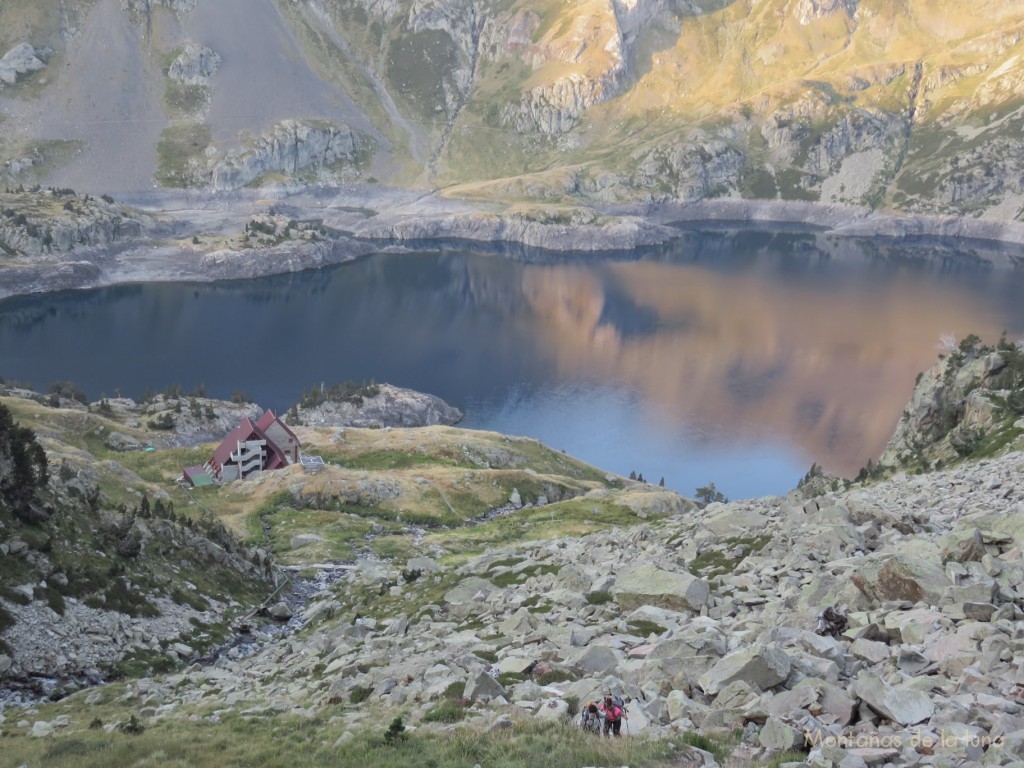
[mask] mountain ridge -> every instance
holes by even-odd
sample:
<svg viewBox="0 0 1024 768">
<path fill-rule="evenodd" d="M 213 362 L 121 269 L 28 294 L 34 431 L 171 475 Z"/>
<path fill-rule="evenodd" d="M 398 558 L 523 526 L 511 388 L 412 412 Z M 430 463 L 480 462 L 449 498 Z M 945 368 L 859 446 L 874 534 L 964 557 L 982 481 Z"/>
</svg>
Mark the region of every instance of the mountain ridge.
<svg viewBox="0 0 1024 768">
<path fill-rule="evenodd" d="M 339 179 L 445 189 L 446 194 L 536 205 L 669 202 L 730 198 L 833 202 L 885 211 L 1017 220 L 1024 204 L 1018 169 L 1024 15 L 1012 2 L 992 0 L 970 15 L 956 3 L 913 1 L 897 7 L 879 0 L 680 3 L 588 3 L 572 12 L 535 0 L 500 3 L 257 2 L 245 19 L 236 3 L 121 4 L 108 0 L 77 0 L 60 13 L 49 4 L 5 3 L 0 47 L 5 53 L 24 43 L 74 67 L 27 69 L 0 93 L 0 110 L 8 116 L 0 151 L 7 163 L 7 184 L 53 183 L 96 193 L 138 191 L 142 171 L 168 185 L 202 185 L 223 158 L 271 138 L 288 120 L 353 136 L 362 153 L 319 155 L 305 139 L 289 150 L 301 162 L 258 162 L 253 173 L 220 185 Z M 58 127 L 55 99 L 98 71 L 83 36 L 99 18 L 120 26 L 123 42 L 105 54 L 124 65 L 127 119 L 149 98 L 149 126 L 136 137 L 112 123 L 123 157 L 118 163 L 71 100 L 70 122 Z M 291 69 L 254 68 L 222 32 L 227 24 L 292 58 Z M 198 83 L 184 85 L 170 76 L 173 59 L 197 44 L 224 60 Z M 108 189 L 73 168 L 102 165 Z"/>
</svg>

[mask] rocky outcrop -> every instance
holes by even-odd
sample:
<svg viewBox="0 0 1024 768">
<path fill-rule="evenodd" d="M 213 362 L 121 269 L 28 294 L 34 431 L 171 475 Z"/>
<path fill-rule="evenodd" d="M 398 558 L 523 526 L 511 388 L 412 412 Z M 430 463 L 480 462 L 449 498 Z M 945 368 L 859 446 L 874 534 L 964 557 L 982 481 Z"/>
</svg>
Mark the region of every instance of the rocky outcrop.
<svg viewBox="0 0 1024 768">
<path fill-rule="evenodd" d="M 365 140 L 347 126 L 287 120 L 276 126 L 273 131 L 240 150 L 233 151 L 215 163 L 207 175 L 208 182 L 215 190 L 231 190 L 246 186 L 268 173 L 277 172 L 290 175 L 305 170 L 318 170 L 340 165 L 350 165 L 355 162 Z"/>
<path fill-rule="evenodd" d="M 955 208 L 974 208 L 988 204 L 997 204 L 1005 194 L 1015 195 L 1024 194 L 1024 140 L 1007 136 L 1000 136 L 949 159 L 944 165 L 937 193 L 939 201 Z"/>
<path fill-rule="evenodd" d="M 876 149 L 885 152 L 894 150 L 893 144 L 904 140 L 904 122 L 901 116 L 882 111 L 854 110 L 842 115 L 830 129 L 822 134 L 807 153 L 806 168 L 816 174 L 827 176 L 839 170 L 843 160 L 853 153 Z"/>
<path fill-rule="evenodd" d="M 329 240 L 289 240 L 279 244 L 241 248 L 219 248 L 203 254 L 198 263 L 201 272 L 210 279 L 225 278 L 250 278 L 319 268 L 351 259 L 348 255 L 333 259 L 334 246 Z"/>
<path fill-rule="evenodd" d="M 121 0 L 121 6 L 124 11 L 136 15 L 147 15 L 151 13 L 154 7 L 161 6 L 177 13 L 183 14 L 189 12 L 196 6 L 197 0 Z"/>
<path fill-rule="evenodd" d="M 90 407 L 96 412 L 135 427 L 140 427 L 149 423 L 166 422 L 171 426 L 146 433 L 146 443 L 158 447 L 180 447 L 219 441 L 245 418 L 256 421 L 264 410 L 254 403 L 228 401 L 209 398 L 204 395 L 165 394 L 156 395 L 144 403 L 128 398 L 113 397 L 92 403 Z M 120 434 L 116 429 L 108 433 L 100 427 L 97 434 L 105 437 L 108 446 L 116 450 L 137 450 L 143 447 L 136 437 Z"/>
<path fill-rule="evenodd" d="M 28 43 L 21 43 L 6 53 L 0 60 L 0 89 L 5 85 L 14 85 L 20 76 L 44 69 L 45 63 L 41 53 Z"/>
<path fill-rule="evenodd" d="M 857 10 L 859 0 L 799 0 L 792 11 L 802 25 L 810 24 L 815 19 L 831 16 L 837 13 L 844 13 L 852 18 Z"/>
<path fill-rule="evenodd" d="M 606 100 L 614 92 L 609 83 L 578 74 L 574 74 L 559 79 L 550 84 L 536 87 L 522 94 L 519 104 L 505 107 L 502 118 L 520 133 L 537 132 L 550 135 L 567 133 L 580 124 L 587 110 L 591 107 Z"/>
<path fill-rule="evenodd" d="M 85 198 L 45 190 L 39 193 L 26 193 L 0 199 L 0 251 L 9 255 L 42 256 L 67 253 L 77 249 L 100 247 L 141 236 L 149 218 L 137 210 L 93 198 Z M 33 212 L 29 214 L 20 212 L 27 209 Z"/>
<path fill-rule="evenodd" d="M 386 384 L 380 384 L 376 395 L 359 399 L 359 403 L 328 400 L 313 407 L 296 406 L 300 423 L 309 426 L 324 426 L 370 428 L 397 427 L 415 427 L 456 424 L 463 418 L 462 412 L 435 396 Z"/>
<path fill-rule="evenodd" d="M 210 86 L 212 77 L 221 63 L 221 58 L 217 53 L 206 47 L 195 43 L 187 43 L 171 64 L 168 70 L 168 77 L 173 80 L 185 84 L 191 85 Z"/>
<path fill-rule="evenodd" d="M 689 144 L 679 144 L 650 151 L 640 157 L 630 180 L 632 186 L 646 190 L 659 197 L 668 196 L 680 202 L 689 202 L 712 197 L 725 196 L 737 189 L 745 161 L 744 154 L 721 141 L 710 140 Z"/>
<path fill-rule="evenodd" d="M 1013 376 L 1000 376 L 1008 367 L 1015 370 L 1019 364 L 1021 351 L 1010 345 L 1001 350 L 979 346 L 975 337 L 974 341 L 966 340 L 957 348 L 952 340 L 948 340 L 947 354 L 933 367 L 921 375 L 895 430 L 880 459 L 881 464 L 892 466 L 930 460 L 947 460 L 971 453 L 974 445 L 995 425 L 1007 419 L 1013 421 L 1014 408 L 1007 408 L 1007 397 L 1014 397 L 1014 389 L 1006 390 L 1000 388 L 1013 382 Z"/>
</svg>

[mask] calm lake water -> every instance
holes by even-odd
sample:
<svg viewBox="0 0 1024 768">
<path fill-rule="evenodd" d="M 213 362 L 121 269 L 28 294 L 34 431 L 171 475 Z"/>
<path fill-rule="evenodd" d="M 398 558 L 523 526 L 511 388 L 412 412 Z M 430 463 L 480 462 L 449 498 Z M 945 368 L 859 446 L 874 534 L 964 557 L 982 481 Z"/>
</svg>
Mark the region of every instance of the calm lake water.
<svg viewBox="0 0 1024 768">
<path fill-rule="evenodd" d="M 848 477 L 881 452 L 912 389 L 916 374 L 935 362 L 940 335 L 976 333 L 993 342 L 1004 328 L 1015 338 L 1024 335 L 1024 274 L 978 263 L 994 253 L 974 245 L 935 243 L 912 246 L 877 240 L 848 240 L 803 232 L 689 231 L 672 245 L 616 259 L 553 259 L 549 254 L 519 250 L 500 256 L 454 246 L 430 253 L 380 255 L 329 270 L 218 284 L 146 284 L 0 301 L 0 376 L 45 389 L 54 380 L 73 379 L 92 399 L 181 384 L 187 391 L 201 382 L 212 397 L 242 389 L 264 406 L 283 411 L 311 384 L 373 378 L 439 395 L 467 412 L 464 426 L 531 436 L 609 470 L 627 474 L 633 469 L 688 494 L 711 480 L 731 498 L 786 492 L 814 461 Z"/>
</svg>

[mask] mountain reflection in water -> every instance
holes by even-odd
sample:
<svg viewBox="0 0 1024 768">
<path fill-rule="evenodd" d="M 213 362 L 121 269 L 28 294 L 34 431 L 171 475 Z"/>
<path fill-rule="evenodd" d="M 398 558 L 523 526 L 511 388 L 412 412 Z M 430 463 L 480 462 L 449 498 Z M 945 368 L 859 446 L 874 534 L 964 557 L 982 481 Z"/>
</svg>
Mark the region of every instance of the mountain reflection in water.
<svg viewBox="0 0 1024 768">
<path fill-rule="evenodd" d="M 785 492 L 814 461 L 847 476 L 881 452 L 920 371 L 934 363 L 940 333 L 977 333 L 987 340 L 1024 331 L 1023 276 L 978 261 L 1000 254 L 943 243 L 912 246 L 799 233 L 689 232 L 671 246 L 617 259 L 553 259 L 549 253 L 521 250 L 502 258 L 451 247 L 433 254 L 383 254 L 331 270 L 209 285 L 141 285 L 16 299 L 0 303 L 0 376 L 45 386 L 58 379 L 73 379 L 94 398 L 182 384 L 186 391 L 201 382 L 214 397 L 242 388 L 266 407 L 285 409 L 311 384 L 372 377 L 438 394 L 467 411 L 466 425 L 529 435 L 618 473 L 635 470 L 687 493 L 711 480 L 732 497 Z"/>
</svg>

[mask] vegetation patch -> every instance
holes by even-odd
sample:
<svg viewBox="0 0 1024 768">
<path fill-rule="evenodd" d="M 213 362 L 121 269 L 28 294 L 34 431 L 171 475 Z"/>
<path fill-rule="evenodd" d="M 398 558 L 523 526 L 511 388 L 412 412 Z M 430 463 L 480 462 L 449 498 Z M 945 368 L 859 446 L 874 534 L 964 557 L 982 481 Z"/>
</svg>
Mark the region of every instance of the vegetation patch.
<svg viewBox="0 0 1024 768">
<path fill-rule="evenodd" d="M 157 147 L 158 169 L 155 178 L 162 186 L 177 187 L 188 187 L 195 183 L 198 170 L 201 166 L 203 154 L 211 141 L 211 133 L 209 127 L 204 123 L 182 121 L 171 125 L 164 129 Z"/>
<path fill-rule="evenodd" d="M 503 687 L 507 688 L 530 679 L 528 675 L 522 673 L 510 672 L 505 672 L 498 675 L 497 680 Z"/>
<path fill-rule="evenodd" d="M 459 703 L 447 700 L 443 700 L 424 714 L 422 721 L 429 723 L 453 723 L 458 722 L 464 719 L 466 715 L 466 707 Z"/>
<path fill-rule="evenodd" d="M 41 717 L 71 716 L 73 725 L 44 740 L 5 733 L 5 757 L 13 765 L 27 764 L 39 768 L 63 768 L 71 764 L 83 768 L 128 768 L 141 765 L 186 765 L 196 768 L 241 768 L 258 765 L 267 768 L 362 766 L 392 768 L 491 765 L 506 768 L 536 768 L 540 754 L 545 768 L 577 768 L 581 765 L 629 765 L 635 768 L 667 768 L 677 764 L 670 741 L 641 739 L 602 740 L 562 724 L 520 720 L 508 731 L 488 733 L 466 728 L 437 733 L 424 728 L 411 733 L 386 722 L 355 731 L 355 738 L 333 746 L 346 728 L 344 721 L 332 723 L 327 713 L 307 719 L 279 713 L 263 717 L 245 717 L 226 712 L 214 728 L 206 719 L 165 718 L 136 734 L 88 728 L 88 720 L 69 704 L 42 712 Z M 426 722 L 443 724 L 457 721 L 467 710 L 452 704 Z M 130 713 L 106 706 L 101 714 L 107 722 L 131 723 Z"/>
<path fill-rule="evenodd" d="M 460 701 L 463 699 L 465 690 L 465 683 L 456 681 L 448 685 L 441 695 L 441 698 L 448 701 Z"/>
<path fill-rule="evenodd" d="M 350 693 L 349 699 L 352 704 L 357 705 L 366 701 L 372 693 L 373 687 L 355 686 Z"/>
<path fill-rule="evenodd" d="M 687 731 L 680 736 L 680 741 L 685 744 L 710 753 L 721 765 L 725 763 L 730 754 L 730 750 L 726 746 L 715 741 L 703 735 L 691 731 Z M 801 760 L 805 757 L 801 755 Z"/>
<path fill-rule="evenodd" d="M 628 623 L 629 629 L 639 635 L 645 637 L 652 634 L 657 635 L 664 634 L 668 629 L 654 622 L 645 620 L 638 620 Z"/>
<path fill-rule="evenodd" d="M 745 537 L 734 537 L 725 539 L 717 545 L 715 549 L 709 549 L 701 553 L 688 564 L 690 571 L 708 576 L 720 575 L 733 572 L 738 565 L 748 556 L 761 551 L 771 540 L 770 534 L 761 536 Z M 742 550 L 742 554 L 736 555 L 730 554 L 738 549 Z"/>
<path fill-rule="evenodd" d="M 518 571 L 510 570 L 488 578 L 498 587 L 506 587 L 516 584 L 521 584 L 531 577 L 544 574 L 557 574 L 562 567 L 549 564 L 535 564 L 526 567 Z"/>
<path fill-rule="evenodd" d="M 322 452 L 325 460 L 342 467 L 350 469 L 371 470 L 390 470 L 429 466 L 459 466 L 455 462 L 445 458 L 422 453 L 391 450 L 378 450 L 361 453 L 351 456 L 327 452 Z"/>
<path fill-rule="evenodd" d="M 491 664 L 497 663 L 498 659 L 497 653 L 493 651 L 481 649 L 478 649 L 471 652 L 476 656 L 482 660 Z"/>
<path fill-rule="evenodd" d="M 131 679 L 172 672 L 180 666 L 180 662 L 167 651 L 161 650 L 140 649 L 107 666 L 106 670 L 112 679 Z"/>
<path fill-rule="evenodd" d="M 545 686 L 563 682 L 573 682 L 579 677 L 567 668 L 555 668 L 543 673 L 536 677 L 535 681 L 538 685 Z"/>
</svg>

